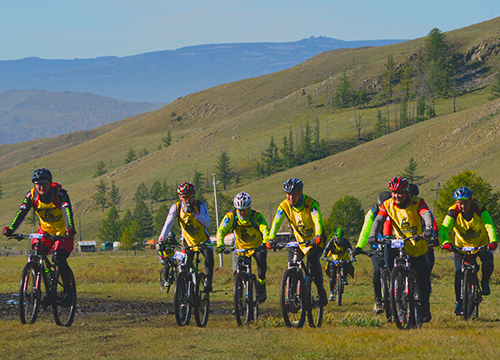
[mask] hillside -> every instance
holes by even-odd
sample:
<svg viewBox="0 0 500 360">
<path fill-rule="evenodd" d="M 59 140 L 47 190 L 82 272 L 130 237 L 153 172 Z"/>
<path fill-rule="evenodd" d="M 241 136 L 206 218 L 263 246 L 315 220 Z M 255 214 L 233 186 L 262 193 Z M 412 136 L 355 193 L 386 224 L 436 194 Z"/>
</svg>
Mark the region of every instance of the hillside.
<svg viewBox="0 0 500 360">
<path fill-rule="evenodd" d="M 61 182 L 70 193 L 78 219 L 81 223 L 83 239 L 94 239 L 103 214 L 95 208 L 91 198 L 98 180 L 115 181 L 122 195 L 121 214 L 134 206 L 133 197 L 138 185 L 143 181 L 149 189 L 155 180 L 172 184 L 192 179 L 194 172 L 199 170 L 207 179 L 206 191 L 211 192 L 211 179 L 220 150 L 226 149 L 241 177 L 241 185 L 231 185 L 225 193 L 231 196 L 244 189 L 252 195 L 253 206 L 263 212 L 269 221 L 283 195 L 281 185 L 288 177 L 297 176 L 304 180 L 306 193 L 318 199 L 322 207 L 324 217 L 328 216 L 333 203 L 346 193 L 359 198 L 367 210 L 391 177 L 401 173 L 410 157 L 414 157 L 425 180 L 421 186 L 421 194 L 431 205 L 435 194 L 430 190 L 464 169 L 475 170 L 498 191 L 500 168 L 492 165 L 499 152 L 500 100 L 487 102 L 488 88 L 483 86 L 457 97 L 457 112 L 453 114 L 451 98 L 439 101 L 436 107 L 437 117 L 424 121 L 332 156 L 261 179 L 252 175 L 255 164 L 273 136 L 280 147 L 282 138 L 292 129 L 298 133 L 308 121 L 319 120 L 322 138 L 345 140 L 356 137 L 352 109 L 328 110 L 327 91 L 332 83 L 338 82 L 345 68 L 358 84 L 379 81 L 387 56 L 393 54 L 397 65 L 410 56 L 423 44 L 424 38 L 379 48 L 342 49 L 326 52 L 290 69 L 268 75 L 219 86 L 183 97 L 159 110 L 123 123 L 88 140 L 41 157 L 29 159 L 23 164 L 9 168 L 3 157 L 13 155 L 14 148 L 0 147 L 3 155 L 0 162 L 6 166 L 0 175 L 4 193 L 0 220 L 7 225 L 29 187 L 32 169 L 43 166 L 52 170 L 56 181 Z M 483 51 L 500 27 L 500 18 L 446 34 L 459 44 L 463 53 Z M 498 58 L 485 51 L 482 58 L 487 71 L 476 71 L 475 78 L 486 79 L 498 70 Z M 123 166 L 124 155 L 129 148 L 148 149 L 149 155 Z M 377 108 L 365 108 L 363 112 L 367 132 L 373 131 Z M 100 178 L 92 179 L 98 161 L 105 161 L 108 172 Z M 172 132 L 173 144 L 158 151 L 161 139 L 168 131 Z M 15 151 L 23 151 L 18 143 Z M 160 204 L 153 204 L 155 210 Z"/>
<path fill-rule="evenodd" d="M 0 136 L 0 144 L 18 143 L 29 140 L 47 138 L 82 130 L 88 130 L 139 114 L 159 109 L 165 104 L 158 104 L 139 102 L 127 102 L 106 97 L 83 93 L 75 93 L 66 91 L 60 92 L 53 92 L 38 90 L 22 90 L 20 91 L 5 91 L 0 94 L 0 125 L 2 129 Z"/>
<path fill-rule="evenodd" d="M 342 48 L 352 48 L 364 46 L 383 46 L 404 41 L 400 40 L 345 41 L 324 37 L 312 37 L 295 42 L 279 43 L 249 43 L 213 44 L 184 47 L 176 50 L 160 51 L 119 58 L 111 56 L 92 59 L 52 60 L 32 58 L 10 61 L 0 61 L 0 91 L 28 89 L 38 89 L 54 91 L 64 91 L 85 92 L 129 101 L 170 102 L 182 96 L 218 85 L 256 76 L 264 75 L 292 67 L 324 51 Z"/>
</svg>

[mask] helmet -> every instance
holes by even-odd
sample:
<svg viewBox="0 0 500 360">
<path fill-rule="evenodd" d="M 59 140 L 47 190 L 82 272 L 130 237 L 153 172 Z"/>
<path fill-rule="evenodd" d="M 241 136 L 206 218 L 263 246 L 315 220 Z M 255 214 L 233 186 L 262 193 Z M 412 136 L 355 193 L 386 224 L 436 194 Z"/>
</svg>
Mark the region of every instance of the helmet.
<svg viewBox="0 0 500 360">
<path fill-rule="evenodd" d="M 409 183 L 407 179 L 403 177 L 398 176 L 390 180 L 388 186 L 391 191 L 397 191 L 401 189 L 404 190 L 408 190 L 408 187 Z"/>
<path fill-rule="evenodd" d="M 36 184 L 40 182 L 51 182 L 52 180 L 52 176 L 51 172 L 47 169 L 43 168 L 38 168 L 40 169 L 35 170 L 32 175 L 32 182 Z"/>
<path fill-rule="evenodd" d="M 196 189 L 195 185 L 189 182 L 185 182 L 181 184 L 180 184 L 177 189 L 177 193 L 181 196 L 187 196 L 194 195 L 196 191 Z"/>
<path fill-rule="evenodd" d="M 457 189 L 454 194 L 454 198 L 457 200 L 472 199 L 473 194 L 471 189 L 467 187 L 461 187 Z"/>
<path fill-rule="evenodd" d="M 409 184 L 408 189 L 409 193 L 413 196 L 418 196 L 419 194 L 419 190 L 418 185 L 414 184 Z"/>
<path fill-rule="evenodd" d="M 387 200 L 391 198 L 391 192 L 387 191 L 383 191 L 378 195 L 377 202 L 378 206 L 380 206 Z"/>
<path fill-rule="evenodd" d="M 233 202 L 234 207 L 241 210 L 245 209 L 250 208 L 251 204 L 251 198 L 249 194 L 245 192 L 241 192 L 235 196 Z"/>
<path fill-rule="evenodd" d="M 176 235 L 173 231 L 169 231 L 167 235 L 167 241 L 169 245 L 176 245 L 176 239 L 175 241 Z"/>
<path fill-rule="evenodd" d="M 286 181 L 285 181 L 283 185 L 283 189 L 285 193 L 291 193 L 297 190 L 302 190 L 303 186 L 303 181 L 298 178 L 291 178 Z"/>
<path fill-rule="evenodd" d="M 339 227 L 335 231 L 334 236 L 336 244 L 338 245 L 342 244 L 342 243 L 344 239 L 344 233 L 343 229 Z"/>
</svg>

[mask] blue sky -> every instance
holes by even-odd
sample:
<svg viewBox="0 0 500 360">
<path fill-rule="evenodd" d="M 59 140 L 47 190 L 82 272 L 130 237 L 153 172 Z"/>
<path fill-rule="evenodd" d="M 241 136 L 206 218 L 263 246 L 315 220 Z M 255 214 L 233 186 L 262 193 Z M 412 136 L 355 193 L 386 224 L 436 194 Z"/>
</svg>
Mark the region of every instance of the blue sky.
<svg viewBox="0 0 500 360">
<path fill-rule="evenodd" d="M 324 36 L 346 40 L 401 39 L 412 39 L 424 36 L 434 27 L 447 31 L 464 27 L 500 16 L 500 0 L 482 0 L 474 3 L 469 0 L 419 0 L 415 1 L 371 0 L 345 1 L 329 0 L 253 0 L 249 1 L 229 0 L 56 0 L 0 0 L 0 60 L 11 60 L 34 56 L 49 59 L 91 58 L 112 55 L 120 57 L 154 51 L 175 49 L 191 45 L 238 42 L 282 42 L 295 41 L 312 36 Z"/>
</svg>

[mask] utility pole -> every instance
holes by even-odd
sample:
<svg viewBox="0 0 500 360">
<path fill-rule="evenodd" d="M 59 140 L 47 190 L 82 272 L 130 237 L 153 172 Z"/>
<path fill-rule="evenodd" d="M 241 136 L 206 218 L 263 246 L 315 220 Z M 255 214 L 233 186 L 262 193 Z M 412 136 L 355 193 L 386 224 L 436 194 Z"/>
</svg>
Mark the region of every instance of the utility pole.
<svg viewBox="0 0 500 360">
<path fill-rule="evenodd" d="M 218 182 L 216 180 L 216 174 L 212 174 L 213 176 L 214 197 L 215 210 L 216 216 L 216 227 L 217 231 L 219 227 L 218 205 L 217 200 L 217 187 L 216 187 Z M 223 254 L 221 253 L 219 253 L 219 262 L 221 269 L 223 266 Z"/>
<path fill-rule="evenodd" d="M 441 187 L 439 182 L 438 181 L 437 188 L 433 189 L 431 189 L 431 191 L 435 191 L 436 195 L 435 193 L 434 209 L 433 209 L 435 213 L 436 202 L 437 204 L 438 192 L 439 192 Z"/>
</svg>

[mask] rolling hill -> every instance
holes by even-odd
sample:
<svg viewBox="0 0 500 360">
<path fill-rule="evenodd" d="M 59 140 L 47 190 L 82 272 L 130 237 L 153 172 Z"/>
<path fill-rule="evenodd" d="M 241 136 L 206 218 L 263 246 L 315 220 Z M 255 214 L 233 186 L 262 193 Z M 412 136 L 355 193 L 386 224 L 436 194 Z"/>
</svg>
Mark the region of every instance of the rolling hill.
<svg viewBox="0 0 500 360">
<path fill-rule="evenodd" d="M 469 74 L 460 84 L 474 88 L 456 98 L 457 112 L 453 112 L 452 98 L 438 101 L 436 107 L 437 117 L 410 126 L 326 158 L 260 179 L 253 176 L 253 169 L 272 136 L 281 147 L 281 139 L 292 130 L 298 135 L 308 121 L 319 121 L 322 138 L 345 140 L 356 138 L 352 109 L 333 110 L 329 105 L 331 88 L 340 81 L 345 70 L 358 86 L 371 86 L 379 81 L 388 55 L 393 55 L 396 64 L 402 64 L 424 44 L 424 38 L 378 48 L 339 49 L 322 53 L 292 68 L 267 75 L 218 86 L 183 97 L 154 112 L 136 116 L 104 129 L 95 129 L 85 140 L 82 133 L 66 135 L 81 140 L 64 144 L 64 151 L 58 151 L 56 141 L 44 143 L 46 155 L 30 157 L 42 143 L 36 142 L 0 147 L 0 180 L 4 193 L 0 220 L 8 224 L 30 185 L 30 175 L 33 169 L 43 166 L 51 169 L 55 177 L 69 191 L 84 239 L 95 239 L 103 214 L 97 210 L 91 198 L 97 183 L 102 179 L 109 183 L 114 180 L 122 195 L 121 211 L 134 208 L 133 195 L 142 181 L 149 188 L 156 179 L 172 184 L 192 179 L 195 170 L 203 173 L 207 181 L 206 191 L 211 191 L 211 180 L 220 151 L 225 148 L 241 177 L 240 184 L 230 186 L 225 193 L 231 196 L 242 190 L 251 193 L 254 208 L 259 209 L 269 220 L 283 196 L 281 188 L 283 181 L 292 176 L 300 177 L 305 182 L 305 192 L 320 201 L 324 217 L 328 216 L 333 203 L 346 194 L 359 198 L 366 209 L 371 206 L 378 193 L 385 189 L 388 179 L 402 172 L 411 156 L 418 162 L 420 174 L 426 176 L 421 185 L 421 194 L 432 205 L 434 187 L 463 170 L 475 170 L 498 191 L 500 187 L 500 170 L 495 161 L 500 149 L 500 100 L 488 101 L 487 82 L 499 68 L 496 43 L 499 35 L 500 17 L 477 25 L 447 33 L 467 59 L 463 63 Z M 149 154 L 124 166 L 123 159 L 129 148 L 149 150 Z M 367 133 L 373 131 L 377 108 L 369 107 L 362 110 Z M 106 163 L 108 173 L 98 178 L 92 178 L 99 160 Z M 169 147 L 158 149 L 162 138 L 170 130 L 174 141 Z M 18 158 L 19 165 L 14 166 L 13 159 Z"/>
</svg>

